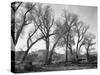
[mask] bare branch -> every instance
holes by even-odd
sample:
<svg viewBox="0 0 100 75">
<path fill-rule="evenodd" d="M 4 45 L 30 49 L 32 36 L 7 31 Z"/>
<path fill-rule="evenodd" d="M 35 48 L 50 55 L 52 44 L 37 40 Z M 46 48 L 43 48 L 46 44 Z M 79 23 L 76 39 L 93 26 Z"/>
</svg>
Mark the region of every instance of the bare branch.
<svg viewBox="0 0 100 75">
<path fill-rule="evenodd" d="M 20 2 L 16 9 L 16 12 L 20 6 L 21 6 L 22 2 Z"/>
<path fill-rule="evenodd" d="M 79 42 L 83 40 L 81 39 L 83 39 L 86 32 L 89 28 L 89 26 L 85 27 L 84 27 L 82 31 L 82 35 L 81 33 L 82 36 L 79 40 Z"/>
<path fill-rule="evenodd" d="M 27 25 L 26 22 L 26 17 L 27 13 L 31 11 L 32 9 L 36 4 L 34 4 L 31 8 L 26 11 L 23 18 L 23 22 L 20 29 L 17 31 L 16 40 L 16 44 L 17 42 L 19 37 L 25 25 Z"/>
<path fill-rule="evenodd" d="M 34 34 L 35 34 L 38 29 L 39 28 L 35 29 L 35 31 L 30 35 L 29 33 L 29 37 L 27 41 L 27 48 L 29 48 L 29 42 Z"/>
<path fill-rule="evenodd" d="M 53 16 L 51 24 L 49 28 L 50 29 L 54 24 L 54 16 Z"/>
<path fill-rule="evenodd" d="M 14 13 L 17 11 L 20 6 L 21 6 L 22 2 L 14 2 L 12 3 L 11 4 L 11 8 L 13 9 Z M 17 7 L 15 7 L 15 3 L 16 4 L 19 3 Z"/>
</svg>

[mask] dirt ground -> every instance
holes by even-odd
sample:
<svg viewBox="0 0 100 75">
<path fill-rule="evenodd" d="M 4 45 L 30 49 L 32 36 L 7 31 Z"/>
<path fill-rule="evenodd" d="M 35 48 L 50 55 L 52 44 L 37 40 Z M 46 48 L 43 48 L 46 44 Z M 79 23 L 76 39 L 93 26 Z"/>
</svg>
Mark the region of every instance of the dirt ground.
<svg viewBox="0 0 100 75">
<path fill-rule="evenodd" d="M 52 71 L 58 71 L 67 70 L 65 71 L 70 70 L 75 70 L 88 69 L 96 69 L 97 68 L 97 64 L 53 64 L 49 65 L 36 65 L 28 66 L 30 65 L 24 66 L 25 65 L 20 65 L 15 68 L 16 73 L 21 73 L 34 72 L 39 72 Z"/>
</svg>

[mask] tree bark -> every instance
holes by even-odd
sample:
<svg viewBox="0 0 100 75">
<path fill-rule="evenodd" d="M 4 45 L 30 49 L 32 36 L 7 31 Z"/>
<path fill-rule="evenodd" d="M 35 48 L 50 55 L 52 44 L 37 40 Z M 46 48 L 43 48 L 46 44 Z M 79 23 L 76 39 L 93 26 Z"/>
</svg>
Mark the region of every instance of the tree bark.
<svg viewBox="0 0 100 75">
<path fill-rule="evenodd" d="M 45 60 L 45 64 L 48 64 L 48 60 L 49 52 L 49 29 L 47 27 L 46 30 L 47 31 L 45 39 L 46 43 L 46 55 Z"/>
<path fill-rule="evenodd" d="M 69 37 L 69 33 L 68 33 L 67 37 L 67 41 L 65 37 L 66 45 L 66 58 L 65 62 L 68 62 L 68 47 Z"/>
<path fill-rule="evenodd" d="M 78 35 L 78 40 L 76 48 L 76 62 L 78 62 L 78 58 L 79 46 L 79 37 Z"/>
<path fill-rule="evenodd" d="M 49 63 L 48 62 L 48 58 L 49 52 L 49 38 L 47 38 L 46 41 L 46 53 L 45 64 Z"/>
<path fill-rule="evenodd" d="M 66 42 L 66 60 L 64 61 L 68 62 L 68 39 Z"/>
</svg>

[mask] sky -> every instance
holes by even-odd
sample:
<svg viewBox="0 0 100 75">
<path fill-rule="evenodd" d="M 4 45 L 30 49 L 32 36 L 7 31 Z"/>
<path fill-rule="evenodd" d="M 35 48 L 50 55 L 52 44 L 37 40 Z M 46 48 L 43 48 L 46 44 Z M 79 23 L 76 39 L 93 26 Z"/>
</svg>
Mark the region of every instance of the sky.
<svg viewBox="0 0 100 75">
<path fill-rule="evenodd" d="M 59 4 L 61 5 L 57 4 L 43 4 L 43 6 L 48 5 L 50 5 L 53 10 L 53 12 L 55 15 L 55 16 L 57 19 L 61 17 L 62 11 L 64 9 L 69 10 L 67 11 L 72 12 L 78 15 L 81 20 L 85 22 L 85 23 L 90 25 L 90 27 L 88 31 L 96 35 L 96 43 L 98 41 L 97 38 L 98 40 L 97 36 L 98 38 L 97 27 L 98 29 L 97 24 L 97 7 L 91 6 L 83 6 L 69 5 L 63 5 Z M 26 50 L 26 42 L 27 38 L 26 40 L 28 34 L 28 30 L 29 32 L 32 27 L 32 25 L 28 25 L 24 30 L 24 34 L 21 38 L 20 37 L 16 46 L 16 50 L 20 50 L 20 48 L 24 48 L 22 49 Z M 45 43 L 42 39 L 41 41 L 36 43 L 31 49 L 30 51 L 41 50 L 41 49 L 45 49 Z M 56 52 L 60 53 L 64 53 L 66 51 L 62 50 L 62 48 L 56 48 Z M 96 50 L 97 48 L 97 43 L 96 45 Z"/>
</svg>

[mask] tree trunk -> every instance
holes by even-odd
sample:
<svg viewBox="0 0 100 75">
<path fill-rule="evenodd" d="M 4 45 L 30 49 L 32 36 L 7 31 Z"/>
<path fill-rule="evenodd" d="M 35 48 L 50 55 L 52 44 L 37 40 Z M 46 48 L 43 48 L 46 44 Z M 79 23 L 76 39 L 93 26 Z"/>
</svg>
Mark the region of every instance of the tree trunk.
<svg viewBox="0 0 100 75">
<path fill-rule="evenodd" d="M 66 47 L 66 62 L 68 62 L 68 42 L 67 40 Z"/>
<path fill-rule="evenodd" d="M 53 53 L 54 49 L 52 49 L 50 53 L 50 55 L 48 60 L 48 64 L 51 64 L 52 60 Z"/>
<path fill-rule="evenodd" d="M 81 50 L 82 45 L 83 44 L 80 44 L 79 49 L 79 55 Z"/>
<path fill-rule="evenodd" d="M 73 54 L 73 52 L 71 44 L 69 44 L 69 49 L 71 50 L 69 50 L 72 56 Z"/>
<path fill-rule="evenodd" d="M 48 64 L 51 64 L 52 58 L 53 53 L 56 46 L 58 42 L 61 37 L 61 35 L 54 44 L 51 50 L 51 52 L 48 60 Z"/>
<path fill-rule="evenodd" d="M 15 22 L 11 27 L 11 36 L 14 44 L 15 46 Z"/>
<path fill-rule="evenodd" d="M 30 49 L 29 47 L 25 52 L 24 56 L 23 57 L 21 63 L 23 63 Z"/>
<path fill-rule="evenodd" d="M 78 49 L 79 45 L 79 38 L 77 43 L 76 50 L 76 62 L 78 62 L 78 57 L 79 47 Z"/>
<path fill-rule="evenodd" d="M 87 63 L 89 60 L 89 44 L 86 50 L 86 51 Z"/>
<path fill-rule="evenodd" d="M 49 38 L 47 38 L 46 41 L 46 52 L 45 63 L 46 65 L 48 63 L 48 59 L 49 51 Z"/>
<path fill-rule="evenodd" d="M 64 61 L 68 62 L 68 47 L 69 37 L 69 33 L 67 36 L 66 47 L 66 60 Z M 65 39 L 66 41 L 66 38 Z"/>
</svg>

